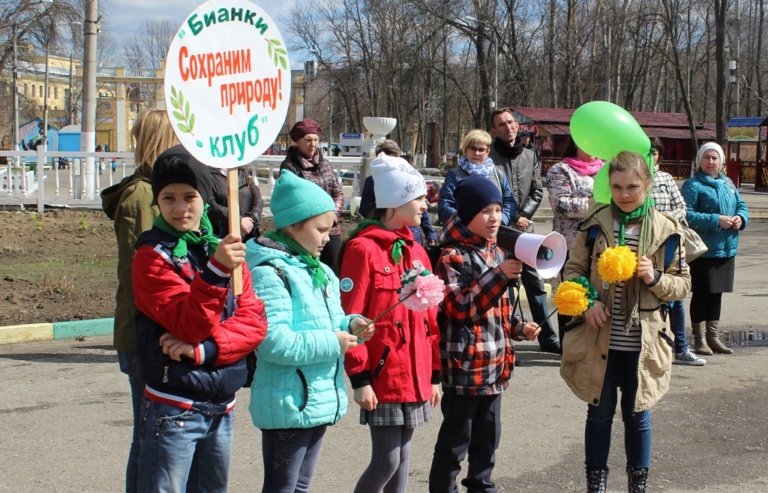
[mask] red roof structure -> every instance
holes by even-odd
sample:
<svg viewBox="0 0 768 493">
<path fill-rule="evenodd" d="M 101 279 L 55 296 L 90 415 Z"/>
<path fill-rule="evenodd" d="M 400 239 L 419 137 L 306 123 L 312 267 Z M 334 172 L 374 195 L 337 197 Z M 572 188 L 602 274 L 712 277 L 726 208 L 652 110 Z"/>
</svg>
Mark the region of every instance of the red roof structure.
<svg viewBox="0 0 768 493">
<path fill-rule="evenodd" d="M 515 117 L 520 124 L 520 131 L 528 131 L 534 136 L 536 144 L 541 152 L 541 156 L 545 161 L 560 157 L 568 144 L 570 133 L 569 124 L 575 109 L 512 107 Z M 689 162 L 694 158 L 687 115 L 678 113 L 630 112 L 648 136 L 660 138 L 666 146 L 664 160 Z M 716 140 L 716 132 L 714 123 L 696 122 L 695 127 L 699 142 Z"/>
<path fill-rule="evenodd" d="M 657 137 L 667 139 L 690 139 L 690 133 L 687 115 L 679 113 L 630 112 L 649 137 Z M 570 136 L 569 123 L 575 109 L 544 108 L 512 107 L 519 122 L 524 126 L 535 126 L 554 136 Z M 711 123 L 697 122 L 696 127 L 698 140 L 712 140 L 716 139 L 715 125 Z"/>
</svg>

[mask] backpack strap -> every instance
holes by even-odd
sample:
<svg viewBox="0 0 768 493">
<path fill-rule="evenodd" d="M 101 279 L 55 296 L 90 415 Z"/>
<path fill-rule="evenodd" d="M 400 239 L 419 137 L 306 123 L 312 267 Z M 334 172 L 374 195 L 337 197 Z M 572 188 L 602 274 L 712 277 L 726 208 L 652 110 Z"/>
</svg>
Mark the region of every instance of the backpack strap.
<svg viewBox="0 0 768 493">
<path fill-rule="evenodd" d="M 681 246 L 680 241 L 680 236 L 677 234 L 672 234 L 667 239 L 664 244 L 665 253 L 664 256 L 664 271 L 670 266 L 675 255 L 675 251 L 678 250 L 681 257 L 684 257 L 684 253 Z M 681 267 L 678 265 L 678 274 L 681 270 Z"/>
<path fill-rule="evenodd" d="M 249 353 L 246 357 L 247 378 L 245 384 L 242 386 L 247 388 L 251 387 L 257 365 L 257 359 L 258 347 L 257 349 Z M 291 296 L 291 289 L 287 277 L 281 268 L 269 262 L 264 262 L 258 265 L 267 265 L 272 267 L 283 282 L 290 296 Z"/>
<path fill-rule="evenodd" d="M 288 280 L 283 270 L 279 267 L 269 262 L 264 262 L 259 265 L 266 265 L 272 267 L 283 282 L 287 291 L 288 291 L 290 297 L 292 295 L 290 285 Z"/>
<path fill-rule="evenodd" d="M 585 277 L 590 280 L 591 274 L 591 266 L 592 264 L 591 259 L 593 255 L 594 249 L 595 244 L 597 237 L 601 231 L 600 225 L 591 225 L 588 230 L 587 242 L 586 244 L 589 252 L 589 256 L 590 262 L 588 263 L 587 270 Z"/>
</svg>

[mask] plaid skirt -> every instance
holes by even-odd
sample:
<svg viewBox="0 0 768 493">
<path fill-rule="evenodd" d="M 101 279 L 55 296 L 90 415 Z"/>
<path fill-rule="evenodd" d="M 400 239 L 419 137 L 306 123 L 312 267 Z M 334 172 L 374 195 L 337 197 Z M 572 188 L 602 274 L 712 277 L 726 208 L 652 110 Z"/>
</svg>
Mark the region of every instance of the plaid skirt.
<svg viewBox="0 0 768 493">
<path fill-rule="evenodd" d="M 432 409 L 429 401 L 415 403 L 379 403 L 374 411 L 368 411 L 362 408 L 360 410 L 360 424 L 374 426 L 404 426 L 408 428 L 416 428 L 431 420 L 432 416 Z"/>
</svg>

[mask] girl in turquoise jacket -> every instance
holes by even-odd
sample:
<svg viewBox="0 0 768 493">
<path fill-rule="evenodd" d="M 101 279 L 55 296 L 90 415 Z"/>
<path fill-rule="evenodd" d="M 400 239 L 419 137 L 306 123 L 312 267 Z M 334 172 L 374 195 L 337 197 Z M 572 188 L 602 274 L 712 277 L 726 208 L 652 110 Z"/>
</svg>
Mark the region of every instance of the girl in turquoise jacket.
<svg viewBox="0 0 768 493">
<path fill-rule="evenodd" d="M 336 219 L 334 202 L 328 194 L 318 186 L 289 172 L 283 172 L 275 184 L 271 206 L 276 230 L 246 244 L 246 258 L 254 280 L 254 288 L 264 302 L 268 320 L 267 335 L 257 352 L 257 366 L 251 386 L 250 411 L 254 425 L 262 431 L 262 452 L 264 464 L 263 492 L 274 493 L 308 491 L 327 425 L 335 424 L 347 411 L 347 398 L 343 380 L 343 354 L 358 343 L 358 337 L 351 334 L 366 324 L 368 320 L 352 315 L 345 315 L 341 306 L 338 280 L 329 267 L 319 262 L 319 257 Z M 372 325 L 360 335 L 365 339 L 373 334 Z"/>
</svg>

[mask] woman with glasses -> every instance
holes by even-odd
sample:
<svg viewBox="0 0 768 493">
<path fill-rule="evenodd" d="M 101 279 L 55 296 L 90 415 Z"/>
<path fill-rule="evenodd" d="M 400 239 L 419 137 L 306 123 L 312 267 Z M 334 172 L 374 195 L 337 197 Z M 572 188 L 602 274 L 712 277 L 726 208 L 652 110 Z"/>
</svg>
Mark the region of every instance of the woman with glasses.
<svg viewBox="0 0 768 493">
<path fill-rule="evenodd" d="M 489 155 L 492 138 L 488 132 L 480 129 L 469 130 L 462 140 L 461 145 L 461 150 L 463 154 L 460 159 L 458 168 L 451 169 L 447 174 L 440 192 L 438 203 L 438 216 L 441 223 L 446 224 L 448 220 L 456 211 L 454 196 L 454 191 L 457 185 L 462 179 L 472 175 L 479 175 L 487 178 L 494 182 L 501 192 L 502 196 L 502 223 L 507 226 L 515 217 L 517 207 L 512 190 L 504 172 L 495 166 Z"/>
</svg>

